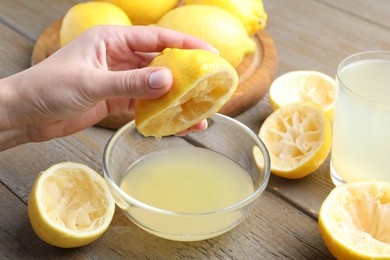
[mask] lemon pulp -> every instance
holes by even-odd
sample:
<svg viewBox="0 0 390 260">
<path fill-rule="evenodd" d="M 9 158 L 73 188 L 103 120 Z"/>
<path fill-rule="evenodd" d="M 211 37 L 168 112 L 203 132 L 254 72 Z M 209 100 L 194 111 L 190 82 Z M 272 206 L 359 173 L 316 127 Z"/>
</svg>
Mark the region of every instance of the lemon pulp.
<svg viewBox="0 0 390 260">
<path fill-rule="evenodd" d="M 369 181 L 365 182 L 353 182 L 341 185 L 333 189 L 322 204 L 319 214 L 319 225 L 322 236 L 331 253 L 336 257 L 340 259 L 390 259 L 390 227 L 389 223 L 390 215 L 390 184 L 386 182 L 374 181 Z"/>
<path fill-rule="evenodd" d="M 173 77 L 173 84 L 170 91 L 160 98 L 152 100 L 136 100 L 135 105 L 135 121 L 138 131 L 146 136 L 153 136 L 158 137 L 171 135 L 184 130 L 212 115 L 218 111 L 222 105 L 226 103 L 233 94 L 237 87 L 238 83 L 238 76 L 236 71 L 226 60 L 214 53 L 202 50 L 165 49 L 163 53 L 155 58 L 149 66 L 164 66 L 171 70 Z"/>
<path fill-rule="evenodd" d="M 28 212 L 30 221 L 35 232 L 42 240 L 52 245 L 65 248 L 82 246 L 91 243 L 103 234 L 108 227 L 114 214 L 115 207 L 115 203 L 104 180 L 97 172 L 85 165 L 72 162 L 65 162 L 54 165 L 41 173 L 35 182 L 29 197 L 28 206 Z"/>
<path fill-rule="evenodd" d="M 315 171 L 325 160 L 330 150 L 331 142 L 331 133 L 330 124 L 321 108 L 309 102 L 299 102 L 283 106 L 272 113 L 264 122 L 259 132 L 259 137 L 263 140 L 269 151 L 271 159 L 271 172 L 282 177 L 289 178 L 301 178 Z"/>
<path fill-rule="evenodd" d="M 79 169 L 61 169 L 57 171 L 55 176 L 51 176 L 45 179 L 42 184 L 42 205 L 47 215 L 55 224 L 77 232 L 92 231 L 103 224 L 106 212 L 105 201 L 106 201 L 104 191 L 96 187 L 94 181 L 93 183 L 85 172 Z"/>
<path fill-rule="evenodd" d="M 336 93 L 336 84 L 334 79 L 323 73 L 316 71 L 291 71 L 280 76 L 274 80 L 270 87 L 270 105 L 275 110 L 287 104 L 298 102 L 311 102 L 318 105 L 324 110 L 325 114 L 329 120 L 333 119 L 334 104 Z"/>
</svg>

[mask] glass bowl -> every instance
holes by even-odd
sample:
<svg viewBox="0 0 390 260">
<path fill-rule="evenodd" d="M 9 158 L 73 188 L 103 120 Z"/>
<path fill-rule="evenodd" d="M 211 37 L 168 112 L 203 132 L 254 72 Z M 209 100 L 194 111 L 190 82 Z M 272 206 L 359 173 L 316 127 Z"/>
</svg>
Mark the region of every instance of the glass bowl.
<svg viewBox="0 0 390 260">
<path fill-rule="evenodd" d="M 145 137 L 138 133 L 133 120 L 118 130 L 109 140 L 104 151 L 103 160 L 104 176 L 117 204 L 131 221 L 146 231 L 162 238 L 179 241 L 193 241 L 202 240 L 217 236 L 230 230 L 242 222 L 250 213 L 255 203 L 266 187 L 270 174 L 270 158 L 266 147 L 256 134 L 243 124 L 232 118 L 220 114 L 216 114 L 208 119 L 208 128 L 203 131 L 189 134 L 182 137 L 175 136 L 163 137 L 160 141 L 153 137 Z M 131 196 L 122 189 L 122 182 L 128 171 L 138 163 L 146 158 L 152 158 L 157 154 L 167 154 L 177 151 L 187 151 L 182 148 L 200 150 L 205 155 L 199 164 L 204 165 L 215 159 L 212 155 L 209 159 L 208 152 L 216 153 L 230 161 L 234 161 L 235 167 L 231 167 L 226 164 L 220 164 L 229 170 L 239 168 L 247 173 L 247 179 L 251 187 L 251 191 L 237 202 L 219 208 L 195 211 L 174 210 L 155 206 L 153 204 Z M 142 188 L 148 189 L 148 185 L 159 185 L 162 179 L 156 180 L 151 177 L 148 181 L 141 185 L 136 186 L 135 189 Z M 207 188 L 209 183 L 203 180 L 199 188 L 202 196 L 206 196 L 208 202 L 213 201 L 214 197 L 207 198 Z M 172 187 L 169 192 L 176 192 L 174 199 L 185 197 L 179 191 L 188 191 L 177 185 L 177 189 Z M 184 163 L 181 155 L 186 153 L 178 152 L 177 160 L 172 163 Z M 158 166 L 151 171 L 163 171 Z M 226 188 L 226 194 L 235 193 Z M 152 191 L 147 197 L 153 197 Z M 228 180 L 227 175 L 221 175 Z"/>
</svg>

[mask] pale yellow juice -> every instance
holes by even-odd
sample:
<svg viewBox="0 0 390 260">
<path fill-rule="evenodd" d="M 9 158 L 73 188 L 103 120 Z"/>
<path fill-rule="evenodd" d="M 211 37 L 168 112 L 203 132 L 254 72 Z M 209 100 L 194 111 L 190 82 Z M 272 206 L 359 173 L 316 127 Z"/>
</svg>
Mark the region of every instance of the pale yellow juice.
<svg viewBox="0 0 390 260">
<path fill-rule="evenodd" d="M 353 63 L 348 65 L 339 72 L 340 81 L 348 88 L 343 87 L 339 83 L 339 89 L 335 107 L 335 114 L 333 126 L 333 137 L 331 159 L 331 168 L 332 174 L 336 174 L 347 182 L 372 179 L 390 181 L 390 64 L 390 60 L 367 60 Z"/>
<path fill-rule="evenodd" d="M 140 227 L 147 226 L 148 231 L 169 239 L 178 240 L 199 240 L 208 238 L 224 232 L 241 219 L 241 213 L 237 211 L 227 211 L 221 214 L 210 214 L 210 212 L 220 210 L 238 203 L 251 195 L 254 191 L 253 181 L 246 171 L 232 160 L 218 153 L 205 149 L 192 147 L 169 150 L 152 154 L 140 160 L 129 169 L 121 184 L 121 189 L 134 198 L 150 206 L 167 211 L 180 212 L 176 215 L 168 214 L 135 207 L 130 208 L 126 211 Z M 193 213 L 202 213 L 195 217 Z"/>
</svg>

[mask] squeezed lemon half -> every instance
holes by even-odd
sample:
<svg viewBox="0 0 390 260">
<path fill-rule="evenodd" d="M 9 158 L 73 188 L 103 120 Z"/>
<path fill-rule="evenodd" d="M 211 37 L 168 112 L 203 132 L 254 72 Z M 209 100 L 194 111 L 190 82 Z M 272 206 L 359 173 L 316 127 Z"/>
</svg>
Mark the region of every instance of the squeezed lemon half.
<svg viewBox="0 0 390 260">
<path fill-rule="evenodd" d="M 304 101 L 305 102 L 312 102 L 321 107 L 330 121 L 332 121 L 334 112 L 334 104 L 336 93 L 336 84 L 334 79 L 323 73 L 316 71 L 291 71 L 276 78 L 271 85 L 269 90 L 270 102 L 271 107 L 275 110 L 287 104 Z"/>
<path fill-rule="evenodd" d="M 160 137 L 174 134 L 182 131 L 192 126 L 217 112 L 229 99 L 233 94 L 237 87 L 239 81 L 237 72 L 230 63 L 217 54 L 204 50 L 198 50 L 170 49 L 168 48 L 153 60 L 150 66 L 162 66 L 170 69 L 173 76 L 173 85 L 169 92 L 159 99 L 149 100 L 135 100 L 135 121 L 138 131 L 145 136 L 151 136 Z"/>
<path fill-rule="evenodd" d="M 271 160 L 271 172 L 276 175 L 291 179 L 301 178 L 315 171 L 326 159 L 330 151 L 331 143 L 331 129 L 330 124 L 321 108 L 314 104 L 309 102 L 299 102 L 286 105 L 278 109 L 268 116 L 262 125 L 259 132 L 259 136 L 265 144 L 269 152 Z M 257 156 L 257 164 L 262 167 L 261 156 Z"/>
<path fill-rule="evenodd" d="M 65 162 L 54 165 L 42 172 L 36 180 L 31 191 L 28 203 L 28 213 L 30 221 L 35 232 L 40 238 L 49 244 L 59 247 L 67 248 L 78 247 L 91 243 L 102 235 L 108 227 L 112 219 L 115 208 L 115 203 L 109 191 L 105 181 L 97 172 L 85 165 L 73 162 Z"/>
<path fill-rule="evenodd" d="M 355 182 L 344 184 L 333 189 L 322 204 L 319 214 L 319 225 L 322 237 L 327 247 L 334 256 L 339 259 L 390 259 L 390 183 L 377 181 L 368 181 L 364 182 Z"/>
</svg>

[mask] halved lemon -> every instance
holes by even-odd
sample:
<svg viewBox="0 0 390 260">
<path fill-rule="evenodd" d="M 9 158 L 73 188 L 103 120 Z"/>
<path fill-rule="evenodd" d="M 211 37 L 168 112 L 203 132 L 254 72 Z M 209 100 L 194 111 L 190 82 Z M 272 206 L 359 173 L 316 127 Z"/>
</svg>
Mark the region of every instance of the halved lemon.
<svg viewBox="0 0 390 260">
<path fill-rule="evenodd" d="M 30 221 L 35 232 L 41 239 L 49 244 L 59 247 L 66 248 L 79 247 L 91 243 L 102 235 L 108 227 L 112 219 L 115 208 L 115 203 L 102 176 L 86 165 L 73 162 L 64 162 L 52 166 L 41 173 L 35 182 L 29 197 L 28 206 L 28 212 Z"/>
<path fill-rule="evenodd" d="M 377 181 L 368 181 L 366 182 L 354 182 L 342 185 L 334 188 L 324 201 L 319 212 L 319 225 L 322 237 L 330 252 L 338 259 L 390 259 L 390 183 Z"/>
<path fill-rule="evenodd" d="M 145 136 L 151 136 L 160 137 L 174 134 L 182 131 L 192 126 L 217 112 L 229 99 L 233 94 L 237 87 L 239 79 L 236 71 L 232 65 L 219 55 L 205 50 L 198 50 L 172 49 L 168 48 L 153 60 L 150 66 L 162 66 L 170 69 L 173 76 L 173 84 L 171 90 L 161 98 L 152 100 L 135 100 L 135 121 L 138 131 Z"/>
<path fill-rule="evenodd" d="M 309 102 L 299 102 L 286 105 L 278 109 L 268 116 L 262 125 L 259 132 L 259 136 L 265 144 L 269 152 L 271 160 L 271 172 L 276 175 L 287 178 L 294 179 L 301 178 L 313 172 L 320 167 L 327 157 L 331 146 L 331 129 L 330 124 L 321 108 L 314 104 Z M 261 162 L 257 163 L 261 166 Z"/>
<path fill-rule="evenodd" d="M 282 75 L 275 79 L 271 85 L 269 90 L 270 102 L 271 107 L 275 110 L 287 104 L 303 101 L 312 102 L 320 106 L 324 111 L 327 117 L 330 121 L 333 119 L 334 107 L 334 103 L 336 92 L 336 84 L 334 79 L 323 73 L 316 71 L 303 71 L 292 71 Z"/>
</svg>

